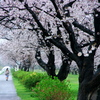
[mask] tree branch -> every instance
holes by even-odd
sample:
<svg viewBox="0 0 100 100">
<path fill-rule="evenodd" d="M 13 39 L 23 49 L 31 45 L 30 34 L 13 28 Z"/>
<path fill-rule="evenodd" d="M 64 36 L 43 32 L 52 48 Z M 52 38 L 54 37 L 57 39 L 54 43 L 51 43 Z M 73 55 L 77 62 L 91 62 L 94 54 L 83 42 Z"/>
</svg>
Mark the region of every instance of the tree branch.
<svg viewBox="0 0 100 100">
<path fill-rule="evenodd" d="M 48 36 L 48 31 L 47 33 L 46 29 L 44 29 L 44 28 L 38 19 L 38 18 L 34 12 L 32 11 L 28 5 L 28 4 L 25 3 L 24 7 L 25 5 L 25 7 L 30 13 L 37 23 L 38 25 L 46 36 Z"/>
<path fill-rule="evenodd" d="M 48 74 L 52 76 L 52 79 L 55 75 L 56 77 L 55 70 L 55 61 L 54 50 L 50 50 L 50 52 L 48 56 L 48 64 L 47 62 L 48 72 L 49 70 Z"/>
<path fill-rule="evenodd" d="M 41 59 L 41 55 L 39 50 L 37 48 L 36 52 L 35 57 L 38 63 L 44 70 L 48 71 L 47 66 L 47 64 Z"/>
<path fill-rule="evenodd" d="M 84 26 L 78 23 L 79 22 L 75 20 L 72 24 L 76 27 L 77 27 L 84 32 L 88 33 L 90 35 L 94 36 L 94 32 L 88 29 Z"/>
<path fill-rule="evenodd" d="M 63 9 L 70 7 L 72 7 L 73 3 L 77 0 L 70 2 L 64 5 Z"/>
<path fill-rule="evenodd" d="M 80 45 L 78 44 L 76 39 L 75 38 L 75 34 L 72 28 L 72 25 L 68 22 L 63 22 L 63 24 L 65 28 L 69 34 L 69 38 L 71 43 L 71 48 L 73 52 L 74 52 L 77 56 L 80 51 L 81 53 L 81 57 L 82 55 L 82 51 Z"/>
<path fill-rule="evenodd" d="M 1 17 L 0 20 L 1 21 L 10 16 L 0 16 Z"/>
<path fill-rule="evenodd" d="M 58 39 L 50 39 L 49 41 L 59 48 L 64 54 L 70 58 L 78 63 L 80 59 L 74 54 L 68 50 L 64 44 L 58 41 L 56 40 Z"/>
<path fill-rule="evenodd" d="M 57 14 L 56 17 L 60 19 L 62 19 L 62 17 L 57 6 L 55 2 L 55 0 L 50 0 L 52 3 L 55 9 Z"/>
<path fill-rule="evenodd" d="M 95 35 L 97 46 L 97 48 L 100 44 L 100 11 L 98 9 L 94 9 L 94 23 L 95 31 Z"/>
<path fill-rule="evenodd" d="M 35 8 L 39 10 L 44 12 L 54 18 L 56 17 L 54 16 L 51 14 L 50 14 L 42 9 L 38 7 L 34 6 Z"/>
<path fill-rule="evenodd" d="M 57 76 L 59 77 L 57 78 L 61 80 L 59 81 L 64 81 L 62 80 L 66 79 L 67 75 L 68 76 L 70 69 L 71 60 L 66 56 L 66 58 L 62 53 L 62 64 Z"/>
</svg>

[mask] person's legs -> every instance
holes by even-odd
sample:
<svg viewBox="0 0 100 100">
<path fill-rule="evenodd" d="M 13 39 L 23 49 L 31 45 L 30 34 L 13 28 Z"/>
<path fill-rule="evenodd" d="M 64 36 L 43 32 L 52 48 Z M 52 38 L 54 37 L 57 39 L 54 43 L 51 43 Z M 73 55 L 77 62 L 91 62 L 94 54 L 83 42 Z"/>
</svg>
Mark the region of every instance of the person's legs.
<svg viewBox="0 0 100 100">
<path fill-rule="evenodd" d="M 8 79 L 9 75 L 6 75 L 6 81 L 8 81 Z"/>
</svg>

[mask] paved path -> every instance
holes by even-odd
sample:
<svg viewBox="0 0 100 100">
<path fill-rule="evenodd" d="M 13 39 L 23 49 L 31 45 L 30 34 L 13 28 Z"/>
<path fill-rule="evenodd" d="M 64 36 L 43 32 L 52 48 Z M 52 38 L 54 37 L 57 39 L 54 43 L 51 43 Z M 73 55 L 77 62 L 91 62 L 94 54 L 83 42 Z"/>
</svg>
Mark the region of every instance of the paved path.
<svg viewBox="0 0 100 100">
<path fill-rule="evenodd" d="M 12 75 L 9 76 L 9 80 L 7 81 L 6 82 L 5 75 L 3 74 L 1 75 L 0 76 L 0 100 L 21 100 L 17 95 L 14 85 L 12 79 Z"/>
</svg>

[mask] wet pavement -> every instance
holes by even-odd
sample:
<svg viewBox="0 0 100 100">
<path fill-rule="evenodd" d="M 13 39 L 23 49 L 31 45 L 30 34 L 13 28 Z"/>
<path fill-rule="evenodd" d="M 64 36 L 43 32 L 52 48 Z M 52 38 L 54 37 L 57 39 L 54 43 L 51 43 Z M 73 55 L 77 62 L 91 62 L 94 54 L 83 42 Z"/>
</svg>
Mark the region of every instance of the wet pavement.
<svg viewBox="0 0 100 100">
<path fill-rule="evenodd" d="M 17 95 L 16 90 L 13 83 L 12 79 L 12 75 L 10 73 L 8 81 L 6 81 L 5 74 L 1 74 L 0 77 L 0 100 L 21 100 Z"/>
</svg>

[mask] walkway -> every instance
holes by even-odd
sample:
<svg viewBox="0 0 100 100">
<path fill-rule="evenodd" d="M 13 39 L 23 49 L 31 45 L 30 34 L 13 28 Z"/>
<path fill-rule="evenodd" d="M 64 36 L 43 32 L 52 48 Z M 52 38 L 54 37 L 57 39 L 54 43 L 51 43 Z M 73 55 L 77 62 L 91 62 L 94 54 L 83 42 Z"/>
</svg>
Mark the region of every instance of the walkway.
<svg viewBox="0 0 100 100">
<path fill-rule="evenodd" d="M 20 99 L 17 95 L 14 85 L 12 79 L 12 75 L 9 76 L 9 80 L 7 82 L 5 79 L 5 75 L 3 74 L 1 75 L 0 76 L 0 100 L 20 100 Z"/>
</svg>

